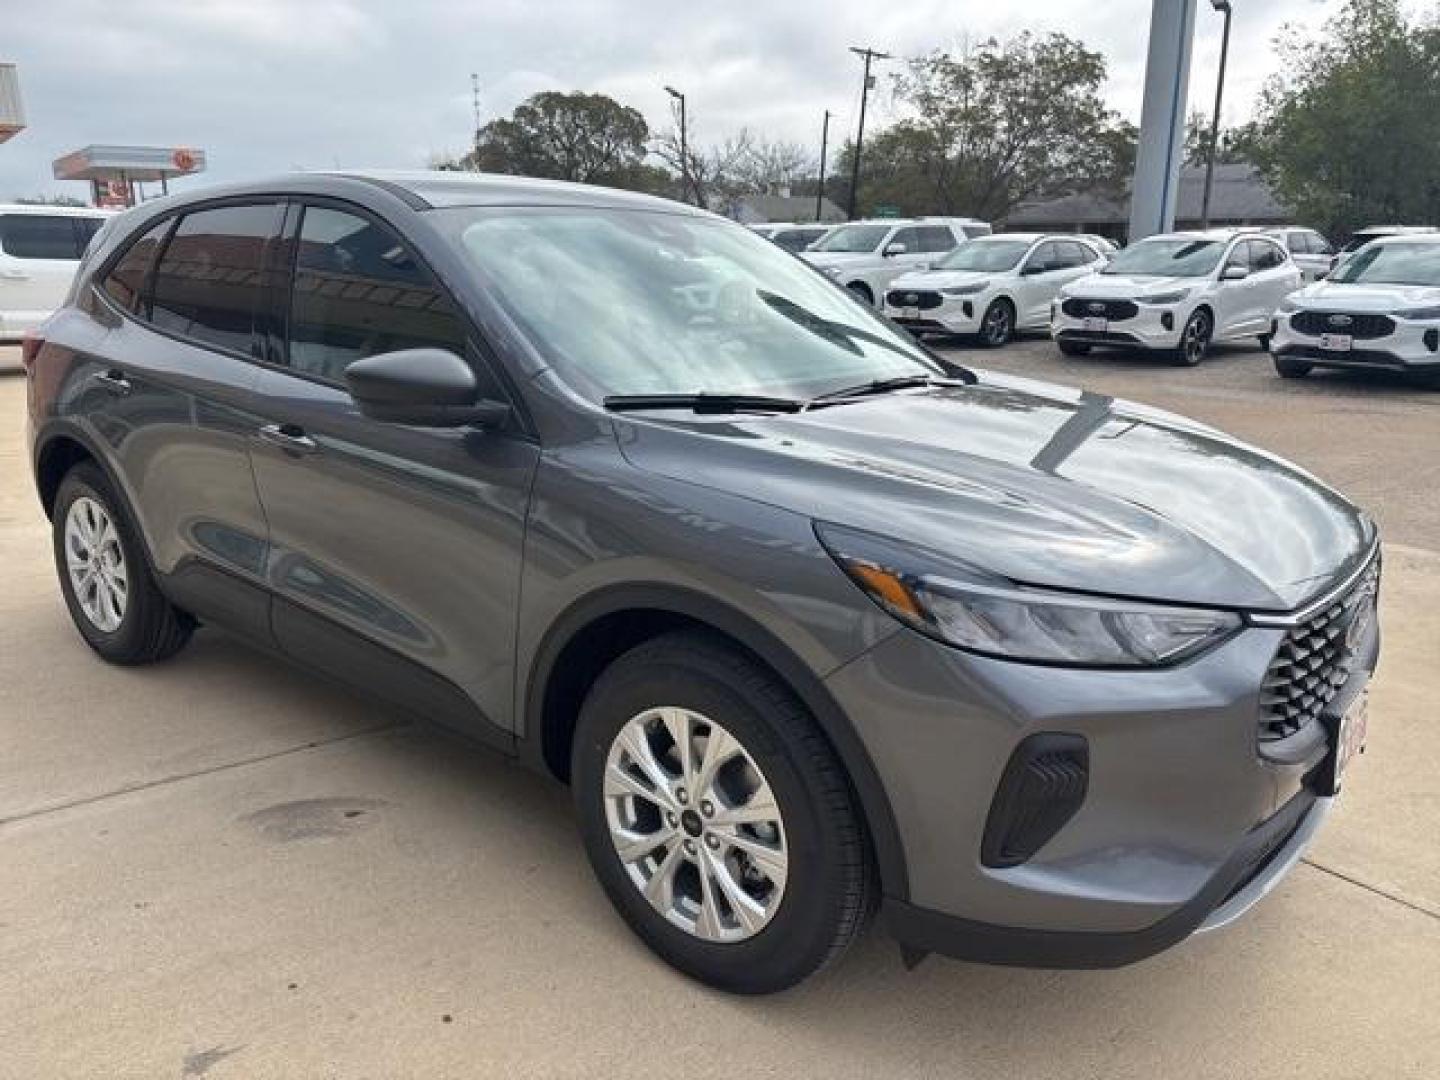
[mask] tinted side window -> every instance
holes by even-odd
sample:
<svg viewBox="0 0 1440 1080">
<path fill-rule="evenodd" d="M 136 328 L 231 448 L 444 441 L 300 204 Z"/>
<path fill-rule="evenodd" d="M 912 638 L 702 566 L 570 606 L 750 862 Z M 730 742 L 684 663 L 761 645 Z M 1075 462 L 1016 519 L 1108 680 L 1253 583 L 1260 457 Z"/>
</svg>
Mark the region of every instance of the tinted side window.
<svg viewBox="0 0 1440 1080">
<path fill-rule="evenodd" d="M 885 243 L 886 248 L 897 243 L 905 245 L 906 253 L 911 254 L 921 251 L 920 229 L 913 227 L 908 227 L 897 230 Z"/>
<path fill-rule="evenodd" d="M 1331 246 L 1325 238 L 1317 233 L 1308 233 L 1307 236 L 1309 243 L 1309 250 L 1311 254 L 1327 255 L 1332 254 L 1333 250 Z"/>
<path fill-rule="evenodd" d="M 276 217 L 273 203 L 220 207 L 187 214 L 180 221 L 162 255 L 155 272 L 149 316 L 156 326 L 211 344 L 246 353 L 250 351 L 254 318 L 262 293 L 261 268 L 264 246 Z"/>
<path fill-rule="evenodd" d="M 391 231 L 363 217 L 326 207 L 305 208 L 297 245 L 289 324 L 290 364 L 294 369 L 340 383 L 346 366 L 362 357 L 401 349 L 435 347 L 465 355 L 465 333 L 462 320 L 441 288 Z"/>
<path fill-rule="evenodd" d="M 1058 268 L 1079 268 L 1091 261 L 1093 257 L 1089 250 L 1079 243 L 1071 241 L 1063 241 L 1055 244 L 1058 254 Z"/>
<path fill-rule="evenodd" d="M 1290 252 L 1300 254 L 1308 253 L 1309 249 L 1308 239 L 1304 233 L 1285 233 L 1285 242 L 1286 246 Z"/>
<path fill-rule="evenodd" d="M 1033 272 L 1047 272 L 1051 270 L 1060 268 L 1057 264 L 1059 259 L 1058 246 L 1055 242 L 1046 242 L 1036 247 L 1027 260 L 1026 267 Z"/>
<path fill-rule="evenodd" d="M 1251 244 L 1247 241 L 1242 241 L 1234 244 L 1225 265 L 1226 269 L 1238 267 L 1248 271 L 1252 269 L 1250 251 Z"/>
<path fill-rule="evenodd" d="M 1283 251 L 1275 244 L 1264 241 L 1251 241 L 1251 264 L 1253 269 L 1258 270 L 1272 269 L 1284 264 L 1286 257 Z"/>
<path fill-rule="evenodd" d="M 7 255 L 20 259 L 42 259 L 79 260 L 93 230 L 81 234 L 78 224 L 82 219 L 58 215 L 0 214 L 0 249 Z"/>
<path fill-rule="evenodd" d="M 101 289 L 125 311 L 136 312 L 159 246 L 171 224 L 171 219 L 166 219 L 136 239 L 114 264 L 101 284 Z"/>
<path fill-rule="evenodd" d="M 927 226 L 918 229 L 920 241 L 920 250 L 925 252 L 940 253 L 948 252 L 957 245 L 958 241 L 949 228 L 945 226 Z"/>
</svg>

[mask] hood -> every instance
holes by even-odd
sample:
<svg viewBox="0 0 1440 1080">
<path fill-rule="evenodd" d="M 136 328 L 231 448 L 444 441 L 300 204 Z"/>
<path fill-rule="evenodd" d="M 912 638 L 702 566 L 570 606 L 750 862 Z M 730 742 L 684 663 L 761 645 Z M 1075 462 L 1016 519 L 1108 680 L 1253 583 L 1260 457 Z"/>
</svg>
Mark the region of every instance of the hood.
<svg viewBox="0 0 1440 1080">
<path fill-rule="evenodd" d="M 1293 294 L 1292 299 L 1298 306 L 1309 309 L 1338 310 L 1349 312 L 1388 312 L 1396 310 L 1440 305 L 1440 287 L 1375 284 L 1349 284 L 1327 281 L 1322 281 Z"/>
<path fill-rule="evenodd" d="M 1256 610 L 1289 611 L 1321 592 L 1337 575 L 1356 567 L 1373 542 L 1374 526 L 1342 496 L 1291 464 L 1196 423 L 1136 404 L 1035 382 L 986 374 L 977 386 L 896 393 L 796 415 L 703 418 L 681 413 L 615 417 L 622 453 L 637 467 L 932 549 L 1024 583 L 1128 597 Z"/>
<path fill-rule="evenodd" d="M 1099 299 L 1133 299 L 1137 296 L 1200 286 L 1206 279 L 1202 277 L 1181 277 L 1158 275 L 1132 275 L 1095 273 L 1079 279 L 1063 287 L 1060 294 L 1065 297 L 1076 296 L 1093 297 Z"/>
<path fill-rule="evenodd" d="M 891 282 L 890 288 L 895 290 L 914 289 L 924 289 L 931 290 L 955 287 L 993 280 L 1006 272 L 991 272 L 952 270 L 931 270 L 929 271 L 912 271 L 900 275 Z"/>
</svg>

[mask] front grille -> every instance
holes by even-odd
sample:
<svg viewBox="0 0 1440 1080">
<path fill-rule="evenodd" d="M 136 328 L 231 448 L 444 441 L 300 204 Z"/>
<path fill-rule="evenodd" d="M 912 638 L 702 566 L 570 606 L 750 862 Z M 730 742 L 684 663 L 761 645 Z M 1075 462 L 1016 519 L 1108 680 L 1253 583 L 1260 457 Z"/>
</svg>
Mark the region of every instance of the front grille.
<svg viewBox="0 0 1440 1080">
<path fill-rule="evenodd" d="M 1083 343 L 1125 345 L 1134 345 L 1139 343 L 1139 339 L 1133 334 L 1111 331 L 1093 331 L 1068 329 L 1057 332 L 1058 339 Z"/>
<path fill-rule="evenodd" d="M 1340 313 L 1307 310 L 1295 313 L 1290 320 L 1294 331 L 1310 336 L 1319 336 L 1323 334 L 1343 334 L 1359 340 L 1372 339 L 1388 336 L 1394 331 L 1395 323 L 1389 316 L 1371 313 Z M 1332 317 L 1341 320 L 1341 324 L 1332 323 Z"/>
<path fill-rule="evenodd" d="M 887 304 L 894 307 L 914 307 L 923 310 L 938 308 L 943 303 L 940 293 L 933 291 L 909 290 L 895 290 L 888 293 L 886 297 Z"/>
<path fill-rule="evenodd" d="M 1138 305 L 1134 302 L 1126 300 L 1103 300 L 1074 297 L 1065 300 L 1062 305 L 1062 310 L 1071 318 L 1104 318 L 1112 322 L 1124 321 L 1135 317 L 1138 313 Z"/>
<path fill-rule="evenodd" d="M 1261 691 L 1258 736 L 1260 743 L 1274 742 L 1295 735 L 1317 720 L 1350 676 L 1353 656 L 1346 638 L 1357 612 L 1374 599 L 1380 567 L 1377 560 L 1346 593 L 1304 622 L 1290 629 L 1267 670 Z"/>
</svg>

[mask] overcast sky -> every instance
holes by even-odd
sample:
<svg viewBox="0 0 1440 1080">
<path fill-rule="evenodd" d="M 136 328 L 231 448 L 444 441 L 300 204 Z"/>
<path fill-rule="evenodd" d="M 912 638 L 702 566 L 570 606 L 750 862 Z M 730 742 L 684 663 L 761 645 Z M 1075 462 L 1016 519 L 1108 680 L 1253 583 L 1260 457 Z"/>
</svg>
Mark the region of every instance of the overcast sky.
<svg viewBox="0 0 1440 1080">
<path fill-rule="evenodd" d="M 472 128 L 470 72 L 480 75 L 482 120 L 506 114 L 530 93 L 554 88 L 603 92 L 639 109 L 656 129 L 668 122 L 664 83 L 687 92 L 695 140 L 717 140 L 745 124 L 765 134 L 817 143 L 822 110 L 838 112 L 841 133 L 854 130 L 860 63 L 845 46 L 867 44 L 905 57 L 1024 29 L 1067 32 L 1107 55 L 1111 106 L 1138 122 L 1150 0 L 722 0 L 718 4 L 679 0 L 106 0 L 5 0 L 0 60 L 18 63 L 29 129 L 0 147 L 0 199 L 42 193 L 86 194 L 85 185 L 53 181 L 50 162 L 69 150 L 93 143 L 204 147 L 211 179 L 233 179 L 299 168 L 422 167 L 434 154 L 464 150 Z M 1236 0 L 1225 116 L 1240 121 L 1274 63 L 1271 42 L 1284 22 L 1317 26 L 1335 6 L 1335 0 Z M 1190 106 L 1210 109 L 1222 18 L 1200 0 Z M 883 124 L 889 107 L 881 94 L 877 120 Z"/>
</svg>

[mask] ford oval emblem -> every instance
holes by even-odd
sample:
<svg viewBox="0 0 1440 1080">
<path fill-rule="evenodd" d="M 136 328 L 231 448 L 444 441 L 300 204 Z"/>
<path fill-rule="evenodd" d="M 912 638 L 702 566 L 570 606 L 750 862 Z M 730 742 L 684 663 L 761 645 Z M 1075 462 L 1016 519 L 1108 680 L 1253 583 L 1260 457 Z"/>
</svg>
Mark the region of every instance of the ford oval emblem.
<svg viewBox="0 0 1440 1080">
<path fill-rule="evenodd" d="M 1087 310 L 1093 313 L 1103 313 L 1106 309 L 1106 305 L 1101 302 L 1092 302 L 1087 305 Z"/>
<path fill-rule="evenodd" d="M 1353 321 L 1351 316 L 1343 314 L 1331 314 L 1328 319 L 1329 324 L 1336 327 L 1341 327 L 1350 326 Z"/>
<path fill-rule="evenodd" d="M 919 296 L 915 293 L 907 293 L 905 299 L 905 303 L 912 305 L 919 303 Z"/>
</svg>

